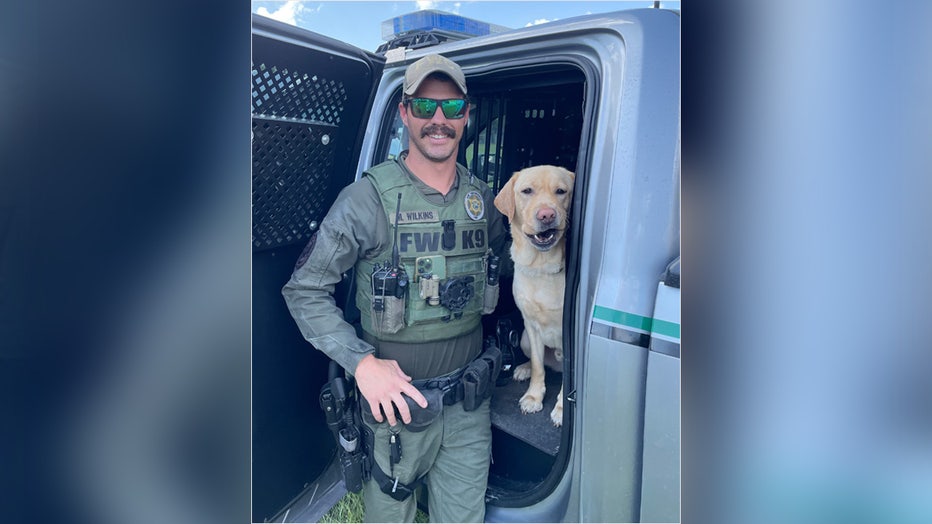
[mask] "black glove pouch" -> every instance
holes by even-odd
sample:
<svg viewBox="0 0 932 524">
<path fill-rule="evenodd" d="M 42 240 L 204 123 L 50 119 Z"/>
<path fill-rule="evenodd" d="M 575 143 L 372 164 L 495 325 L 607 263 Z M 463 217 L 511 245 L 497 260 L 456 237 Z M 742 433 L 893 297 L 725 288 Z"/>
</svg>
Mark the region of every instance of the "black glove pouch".
<svg viewBox="0 0 932 524">
<path fill-rule="evenodd" d="M 403 424 L 405 428 L 412 432 L 420 432 L 427 428 L 440 414 L 443 408 L 443 392 L 439 389 L 418 389 L 428 402 L 427 408 L 421 408 L 413 399 L 408 396 L 403 394 L 411 416 L 411 422 L 406 424 L 401 421 L 401 417 L 396 406 L 394 409 L 396 420 Z M 363 395 L 359 395 L 362 418 L 365 422 L 375 425 L 380 424 L 373 416 L 368 402 Z M 385 417 L 384 410 L 382 410 L 383 422 L 387 420 Z"/>
</svg>

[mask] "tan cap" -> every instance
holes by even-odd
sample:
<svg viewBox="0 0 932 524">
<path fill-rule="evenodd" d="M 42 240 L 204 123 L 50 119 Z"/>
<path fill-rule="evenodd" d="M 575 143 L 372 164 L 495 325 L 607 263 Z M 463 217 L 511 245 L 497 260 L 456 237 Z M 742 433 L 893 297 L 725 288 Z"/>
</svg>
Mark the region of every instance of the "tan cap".
<svg viewBox="0 0 932 524">
<path fill-rule="evenodd" d="M 467 93 L 465 76 L 460 67 L 452 61 L 438 54 L 430 54 L 412 63 L 407 69 L 405 74 L 404 89 L 404 94 L 409 95 L 413 95 L 417 90 L 423 80 L 433 73 L 441 73 L 451 78 L 464 95 Z"/>
</svg>

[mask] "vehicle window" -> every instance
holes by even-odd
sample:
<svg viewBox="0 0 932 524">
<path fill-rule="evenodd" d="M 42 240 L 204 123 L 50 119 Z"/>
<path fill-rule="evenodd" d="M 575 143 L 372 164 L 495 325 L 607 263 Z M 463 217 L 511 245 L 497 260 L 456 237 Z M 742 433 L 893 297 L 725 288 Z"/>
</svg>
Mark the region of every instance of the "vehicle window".
<svg viewBox="0 0 932 524">
<path fill-rule="evenodd" d="M 472 100 L 470 124 L 467 130 L 465 158 L 467 167 L 479 178 L 487 182 L 493 190 L 497 190 L 500 186 L 496 187 L 497 177 L 500 172 L 502 130 L 505 120 L 505 116 L 502 111 L 503 101 L 500 97 L 480 96 Z"/>
<path fill-rule="evenodd" d="M 386 160 L 392 160 L 398 157 L 401 151 L 407 149 L 408 145 L 408 139 L 407 130 L 404 125 L 399 112 L 397 106 L 401 99 L 401 93 L 400 91 L 393 97 L 389 107 L 392 109 L 387 116 L 389 121 L 387 128 L 387 150 L 383 149 L 384 153 L 380 155 L 377 163 Z"/>
</svg>

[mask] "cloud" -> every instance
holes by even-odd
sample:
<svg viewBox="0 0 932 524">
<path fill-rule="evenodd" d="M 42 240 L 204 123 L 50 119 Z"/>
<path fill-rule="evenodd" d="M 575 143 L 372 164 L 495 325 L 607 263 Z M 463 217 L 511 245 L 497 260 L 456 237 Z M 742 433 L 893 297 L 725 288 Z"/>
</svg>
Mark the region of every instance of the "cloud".
<svg viewBox="0 0 932 524">
<path fill-rule="evenodd" d="M 297 19 L 298 15 L 304 11 L 304 5 L 298 0 L 289 0 L 283 4 L 280 8 L 275 11 L 271 12 L 264 7 L 259 7 L 256 12 L 257 14 L 295 26 L 298 26 Z M 314 11 L 320 11 L 320 6 Z"/>
<path fill-rule="evenodd" d="M 438 6 L 438 2 L 433 0 L 415 0 L 419 10 L 434 9 Z"/>
<path fill-rule="evenodd" d="M 541 19 L 537 19 L 532 22 L 527 23 L 524 27 L 529 27 L 547 23 L 558 20 L 559 19 L 547 19 L 543 18 Z"/>
</svg>

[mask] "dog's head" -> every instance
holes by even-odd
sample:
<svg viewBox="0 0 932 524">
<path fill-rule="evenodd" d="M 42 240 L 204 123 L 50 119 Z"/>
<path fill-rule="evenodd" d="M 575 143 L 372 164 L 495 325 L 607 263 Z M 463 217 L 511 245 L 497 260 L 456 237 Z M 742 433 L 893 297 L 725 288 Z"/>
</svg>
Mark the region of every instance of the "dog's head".
<svg viewBox="0 0 932 524">
<path fill-rule="evenodd" d="M 546 165 L 532 167 L 516 172 L 502 188 L 494 201 L 495 206 L 507 217 L 512 226 L 512 237 L 525 236 L 531 245 L 541 251 L 548 251 L 562 238 L 568 225 L 569 213 L 575 174 L 561 167 Z"/>
</svg>

